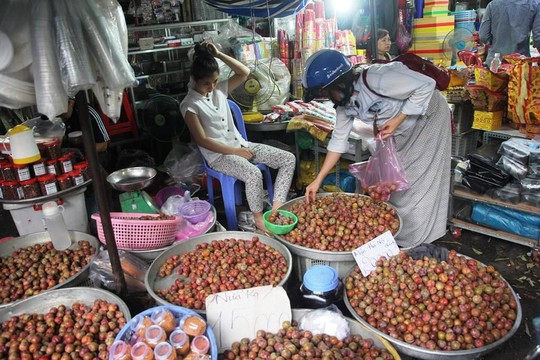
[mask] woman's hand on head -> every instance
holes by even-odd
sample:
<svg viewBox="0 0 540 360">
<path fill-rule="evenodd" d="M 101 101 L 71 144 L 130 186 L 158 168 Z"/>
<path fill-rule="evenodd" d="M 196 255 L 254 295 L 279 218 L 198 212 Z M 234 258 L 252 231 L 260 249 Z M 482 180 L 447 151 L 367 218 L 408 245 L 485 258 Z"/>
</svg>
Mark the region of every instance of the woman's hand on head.
<svg viewBox="0 0 540 360">
<path fill-rule="evenodd" d="M 378 128 L 379 134 L 383 140 L 384 139 L 393 136 L 396 130 L 399 126 L 405 119 L 406 115 L 402 113 L 400 113 L 400 114 L 384 123 L 383 125 Z"/>
<path fill-rule="evenodd" d="M 201 44 L 204 46 L 205 46 L 212 56 L 217 57 L 220 53 L 220 52 L 216 46 L 216 45 L 210 42 L 206 41 Z"/>
<path fill-rule="evenodd" d="M 249 148 L 245 148 L 243 147 L 241 148 L 235 149 L 235 150 L 233 154 L 244 158 L 248 160 L 251 160 L 254 156 L 255 155 Z"/>
</svg>

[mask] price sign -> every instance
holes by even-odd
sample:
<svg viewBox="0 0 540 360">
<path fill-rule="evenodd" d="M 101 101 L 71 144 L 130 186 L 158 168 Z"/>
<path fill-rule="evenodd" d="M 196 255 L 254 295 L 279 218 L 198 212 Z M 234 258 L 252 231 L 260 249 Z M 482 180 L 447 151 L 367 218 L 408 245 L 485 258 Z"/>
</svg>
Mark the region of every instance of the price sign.
<svg viewBox="0 0 540 360">
<path fill-rule="evenodd" d="M 214 294 L 206 297 L 206 310 L 207 324 L 211 326 L 217 341 L 219 353 L 231 347 L 232 343 L 246 337 L 251 339 L 255 337 L 257 330 L 276 332 L 280 329 L 284 321 L 291 321 L 292 317 L 289 298 L 282 287 L 263 286 L 247 289 L 228 291 Z"/>
<path fill-rule="evenodd" d="M 382 257 L 388 258 L 399 253 L 399 249 L 390 231 L 387 231 L 374 239 L 354 250 L 352 253 L 363 275 L 366 276 L 376 268 L 376 261 Z"/>
</svg>

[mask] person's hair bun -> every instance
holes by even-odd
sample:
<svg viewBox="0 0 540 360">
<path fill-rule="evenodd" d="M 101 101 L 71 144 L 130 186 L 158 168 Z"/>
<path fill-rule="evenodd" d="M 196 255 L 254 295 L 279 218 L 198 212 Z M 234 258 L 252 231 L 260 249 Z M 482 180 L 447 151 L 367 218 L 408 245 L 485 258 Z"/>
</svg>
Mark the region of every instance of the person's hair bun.
<svg viewBox="0 0 540 360">
<path fill-rule="evenodd" d="M 194 59 L 198 57 L 204 58 L 205 57 L 213 57 L 208 48 L 200 43 L 197 43 L 194 47 L 194 52 L 193 57 Z"/>
</svg>

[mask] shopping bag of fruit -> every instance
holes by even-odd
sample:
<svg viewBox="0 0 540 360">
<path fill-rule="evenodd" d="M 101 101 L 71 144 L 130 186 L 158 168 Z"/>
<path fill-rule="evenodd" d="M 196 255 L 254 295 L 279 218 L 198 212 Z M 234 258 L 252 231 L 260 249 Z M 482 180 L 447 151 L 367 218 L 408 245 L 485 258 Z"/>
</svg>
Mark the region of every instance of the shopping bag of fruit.
<svg viewBox="0 0 540 360">
<path fill-rule="evenodd" d="M 395 147 L 395 142 L 393 137 L 382 139 L 378 136 L 376 139 L 376 149 L 374 153 L 368 161 L 351 164 L 349 168 L 350 173 L 360 180 L 363 190 L 376 201 L 388 201 L 393 192 L 406 190 L 411 186 L 405 177 L 405 173 L 400 159 Z"/>
</svg>

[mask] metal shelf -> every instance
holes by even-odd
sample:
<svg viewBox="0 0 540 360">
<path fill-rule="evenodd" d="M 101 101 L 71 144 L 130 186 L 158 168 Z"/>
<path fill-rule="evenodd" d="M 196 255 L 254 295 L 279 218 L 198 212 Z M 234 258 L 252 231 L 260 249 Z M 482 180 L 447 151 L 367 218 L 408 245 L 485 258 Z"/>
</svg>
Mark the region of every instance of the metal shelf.
<svg viewBox="0 0 540 360">
<path fill-rule="evenodd" d="M 171 71 L 159 73 L 144 75 L 134 77 L 137 79 L 146 79 L 150 77 L 159 76 L 165 76 L 169 75 L 185 73 L 184 72 L 183 70 L 174 70 L 176 71 Z"/>
<path fill-rule="evenodd" d="M 128 51 L 128 56 L 132 55 L 143 54 L 154 53 L 158 52 L 169 51 L 185 49 L 189 49 L 193 47 L 193 45 L 189 45 L 185 46 L 181 46 L 163 47 L 144 50 L 140 50 Z"/>
<path fill-rule="evenodd" d="M 451 226 L 457 227 L 463 229 L 472 231 L 508 241 L 529 247 L 533 247 L 537 245 L 538 241 L 503 231 L 493 229 L 472 223 L 454 218 L 451 218 L 450 221 Z"/>
<path fill-rule="evenodd" d="M 135 26 L 130 26 L 127 28 L 128 32 L 145 31 L 151 31 L 168 29 L 195 26 L 202 26 L 217 23 L 225 23 L 231 21 L 231 19 L 221 19 L 198 21 L 186 22 L 172 23 L 168 23 L 155 25 Z"/>
<path fill-rule="evenodd" d="M 454 189 L 452 194 L 456 197 L 489 204 L 511 209 L 535 214 L 540 215 L 540 207 L 535 206 L 523 203 L 513 204 L 495 199 L 484 195 L 477 194 L 467 190 L 463 189 Z"/>
</svg>

